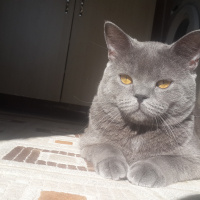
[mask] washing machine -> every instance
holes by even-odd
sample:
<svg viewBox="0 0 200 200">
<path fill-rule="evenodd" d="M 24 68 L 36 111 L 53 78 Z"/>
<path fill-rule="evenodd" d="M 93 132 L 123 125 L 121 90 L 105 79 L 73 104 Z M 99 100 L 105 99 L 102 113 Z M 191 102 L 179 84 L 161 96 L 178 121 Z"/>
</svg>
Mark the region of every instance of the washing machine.
<svg viewBox="0 0 200 200">
<path fill-rule="evenodd" d="M 154 25 L 152 33 L 152 40 L 162 41 L 162 42 L 170 44 L 177 40 L 181 37 L 187 33 L 197 29 L 200 29 L 200 0 L 157 0 L 157 5 L 156 7 L 154 21 Z"/>
<path fill-rule="evenodd" d="M 170 11 L 170 17 L 168 23 L 168 25 L 165 38 L 165 42 L 169 44 L 175 41 L 187 33 L 200 28 L 200 0 L 180 0 L 178 1 L 174 1 L 172 7 Z"/>
</svg>

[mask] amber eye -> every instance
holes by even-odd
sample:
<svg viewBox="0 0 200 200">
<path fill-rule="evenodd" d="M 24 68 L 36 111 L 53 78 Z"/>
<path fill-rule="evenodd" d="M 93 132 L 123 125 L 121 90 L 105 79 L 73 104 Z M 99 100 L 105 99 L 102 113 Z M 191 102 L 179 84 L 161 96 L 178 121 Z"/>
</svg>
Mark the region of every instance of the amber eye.
<svg viewBox="0 0 200 200">
<path fill-rule="evenodd" d="M 120 78 L 122 83 L 127 85 L 132 84 L 132 80 L 130 76 L 126 75 L 120 75 Z"/>
<path fill-rule="evenodd" d="M 171 81 L 167 80 L 161 80 L 157 82 L 156 86 L 162 89 L 165 89 L 169 87 L 171 83 Z"/>
</svg>

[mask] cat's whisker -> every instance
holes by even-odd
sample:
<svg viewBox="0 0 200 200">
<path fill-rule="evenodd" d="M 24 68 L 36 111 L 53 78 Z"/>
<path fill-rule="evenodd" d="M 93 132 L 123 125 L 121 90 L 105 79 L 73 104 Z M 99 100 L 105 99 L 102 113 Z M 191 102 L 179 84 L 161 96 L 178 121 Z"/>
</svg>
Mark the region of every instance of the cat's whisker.
<svg viewBox="0 0 200 200">
<path fill-rule="evenodd" d="M 96 123 L 92 123 L 94 124 L 92 125 L 96 127 L 102 123 L 104 123 L 110 120 L 111 119 L 113 119 L 113 115 L 117 114 L 116 113 L 116 110 L 112 110 L 111 112 L 105 114 L 104 117 L 100 118 L 102 119 L 96 120 Z M 92 117 L 90 118 L 99 117 L 99 113 L 94 113 L 93 111 L 92 116 Z"/>
<path fill-rule="evenodd" d="M 118 112 L 115 116 L 115 117 L 112 118 L 112 119 L 107 125 L 104 129 L 105 130 L 101 133 L 103 134 L 107 131 L 109 131 L 107 129 L 111 123 L 113 123 L 116 118 L 120 116 L 119 115 Z"/>
<path fill-rule="evenodd" d="M 189 155 L 184 154 L 180 156 L 182 156 L 182 157 L 191 159 L 191 155 L 187 154 Z M 193 158 L 197 158 L 200 159 L 200 154 L 193 154 Z M 199 162 L 200 162 L 200 161 L 199 160 Z"/>
<path fill-rule="evenodd" d="M 179 147 L 178 150 L 179 154 L 182 154 L 182 151 Z M 177 145 L 178 147 L 179 145 L 176 139 L 175 140 L 175 141 Z M 174 133 L 174 137 L 175 139 L 175 135 Z M 172 127 L 171 125 L 172 129 L 174 128 Z M 176 126 L 177 126 L 177 125 L 176 124 Z"/>
<path fill-rule="evenodd" d="M 167 131 L 169 131 L 167 126 L 166 125 L 161 127 L 164 128 L 166 134 L 171 138 L 172 138 L 170 133 Z M 164 123 L 163 119 L 159 117 L 160 120 L 162 124 Z"/>
<path fill-rule="evenodd" d="M 175 135 L 176 135 L 173 130 L 174 130 L 173 126 L 169 123 L 166 122 L 166 113 L 164 113 L 163 118 L 165 118 L 165 121 L 168 126 L 169 127 L 174 139 L 176 140 L 176 143 L 177 141 Z M 167 120 L 169 121 L 168 117 Z M 177 144 L 178 144 L 179 143 L 177 143 Z"/>
<path fill-rule="evenodd" d="M 98 121 L 96 122 L 98 123 L 93 124 L 94 128 L 98 128 L 96 127 L 105 120 L 107 121 L 107 120 L 111 118 L 107 115 L 106 115 Z M 113 112 L 112 110 L 110 114 L 112 115 L 113 113 L 114 115 L 116 111 L 114 110 Z"/>
<path fill-rule="evenodd" d="M 163 126 L 163 127 L 165 130 L 167 134 L 170 138 L 173 138 L 177 146 L 178 144 L 178 143 L 175 136 L 173 130 L 172 132 L 173 128 L 170 128 L 170 125 L 168 124 L 167 123 L 164 119 L 165 118 L 160 117 L 160 119 L 168 126 Z M 168 132 L 169 129 L 170 132 Z M 180 150 L 179 150 L 180 152 L 182 151 Z"/>
<path fill-rule="evenodd" d="M 191 137 L 187 131 L 186 131 L 184 126 L 179 122 L 175 119 L 174 120 L 176 123 L 177 121 L 176 126 L 178 125 L 178 127 L 182 129 L 185 134 L 186 134 L 187 138 L 190 138 Z M 185 154 L 182 152 L 181 148 L 176 149 L 180 152 L 179 153 L 185 157 Z M 166 115 L 169 115 L 167 112 Z M 191 155 L 190 156 L 191 158 Z"/>
<path fill-rule="evenodd" d="M 158 127 L 158 122 L 156 117 L 154 117 L 157 127 L 158 130 L 159 125 Z"/>
<path fill-rule="evenodd" d="M 165 118 L 160 117 L 160 119 L 167 125 L 162 127 L 165 129 L 166 133 L 169 137 L 174 139 L 175 142 L 178 146 L 178 143 L 174 134 L 172 130 L 174 129 L 170 128 L 170 125 L 168 124 L 167 123 L 164 119 Z"/>
<path fill-rule="evenodd" d="M 160 116 L 161 120 L 163 121 L 166 126 L 166 127 L 169 131 L 168 134 L 169 132 L 168 136 L 170 137 L 171 135 L 172 137 L 175 141 L 177 143 L 178 145 L 178 143 L 174 134 L 173 130 L 170 125 L 166 122 L 164 118 Z M 171 133 L 171 134 L 170 135 L 170 133 Z"/>
<path fill-rule="evenodd" d="M 73 98 L 74 98 L 78 101 L 82 103 L 90 104 L 94 102 L 97 103 L 105 103 L 106 101 L 107 100 L 103 101 L 87 101 L 79 99 L 77 96 L 73 96 Z"/>
<path fill-rule="evenodd" d="M 180 127 L 184 130 L 185 130 L 185 127 L 184 127 L 178 122 L 176 121 L 178 120 L 173 119 L 175 120 L 172 120 L 178 123 L 175 124 L 175 126 L 179 125 L 177 126 Z M 176 149 L 179 151 L 180 155 L 183 155 L 183 153 L 181 149 L 181 148 Z M 170 114 L 166 113 L 165 114 L 166 117 L 168 114 L 168 121 L 171 121 L 169 119 L 169 115 Z M 189 137 L 188 133 L 185 131 L 184 132 L 187 136 L 188 137 Z M 179 146 L 178 142 L 176 141 L 178 140 L 175 140 L 177 145 Z M 172 129 L 174 128 L 170 125 L 172 128 Z M 174 137 L 175 139 L 175 135 L 174 133 Z M 179 131 L 180 131 L 180 130 L 179 129 Z"/>
<path fill-rule="evenodd" d="M 107 52 L 107 48 L 93 41 L 90 42 L 90 43 L 101 48 L 106 50 Z"/>
<path fill-rule="evenodd" d="M 175 121 L 175 124 L 174 125 L 179 127 L 183 129 L 184 130 L 185 130 L 185 128 L 180 122 L 175 119 L 173 119 L 173 120 L 173 124 Z M 169 118 L 166 120 L 171 121 L 172 121 L 172 120 L 170 120 L 171 115 L 167 113 L 164 114 Z M 189 136 L 188 134 L 187 131 L 184 131 L 185 135 L 186 134 L 188 138 Z"/>
<path fill-rule="evenodd" d="M 162 115 L 165 109 L 165 107 L 169 107 L 167 106 L 163 106 L 165 105 L 160 106 L 162 105 L 158 105 L 158 102 L 155 106 L 153 103 L 148 103 L 147 109 L 151 114 L 155 116 Z M 151 107 L 151 109 L 148 108 Z M 153 111 L 155 112 L 152 112 Z"/>
</svg>

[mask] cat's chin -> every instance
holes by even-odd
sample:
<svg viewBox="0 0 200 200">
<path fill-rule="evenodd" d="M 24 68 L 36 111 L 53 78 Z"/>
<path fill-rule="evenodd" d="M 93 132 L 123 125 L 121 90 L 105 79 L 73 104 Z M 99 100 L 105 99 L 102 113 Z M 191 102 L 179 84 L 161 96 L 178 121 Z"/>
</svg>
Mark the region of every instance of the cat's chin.
<svg viewBox="0 0 200 200">
<path fill-rule="evenodd" d="M 151 119 L 149 119 L 149 116 L 145 114 L 145 113 L 140 110 L 138 110 L 134 112 L 130 117 L 130 121 L 133 121 L 131 122 L 142 124 L 140 123 L 144 124 L 143 123 L 145 124 L 151 121 Z"/>
</svg>

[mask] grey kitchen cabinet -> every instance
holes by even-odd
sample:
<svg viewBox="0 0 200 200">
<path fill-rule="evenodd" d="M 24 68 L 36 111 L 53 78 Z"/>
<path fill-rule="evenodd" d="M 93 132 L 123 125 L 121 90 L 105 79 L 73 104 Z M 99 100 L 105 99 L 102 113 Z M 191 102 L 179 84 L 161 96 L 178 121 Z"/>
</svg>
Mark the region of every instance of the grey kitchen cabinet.
<svg viewBox="0 0 200 200">
<path fill-rule="evenodd" d="M 0 3 L 0 92 L 3 93 L 40 99 L 55 101 L 60 101 L 60 98 L 66 59 L 70 34 L 75 1 L 71 1 L 68 5 L 66 0 L 1 0 Z M 68 13 L 64 12 L 67 7 L 68 9 Z"/>
<path fill-rule="evenodd" d="M 103 27 L 105 20 L 109 20 L 115 23 L 132 36 L 140 40 L 150 40 L 156 0 L 0 0 L 0 93 L 14 94 L 15 95 L 80 105 L 90 105 L 107 63 L 107 51 L 104 39 L 104 34 Z"/>
</svg>

